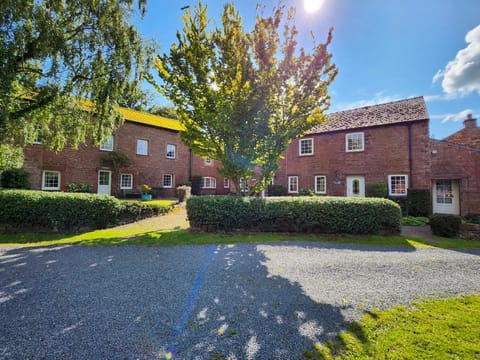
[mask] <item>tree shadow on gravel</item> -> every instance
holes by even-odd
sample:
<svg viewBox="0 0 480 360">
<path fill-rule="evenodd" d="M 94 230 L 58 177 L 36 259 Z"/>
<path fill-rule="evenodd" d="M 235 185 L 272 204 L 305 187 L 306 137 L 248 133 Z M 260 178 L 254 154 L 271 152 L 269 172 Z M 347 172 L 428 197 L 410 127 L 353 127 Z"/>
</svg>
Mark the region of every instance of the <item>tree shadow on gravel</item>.
<svg viewBox="0 0 480 360">
<path fill-rule="evenodd" d="M 307 295 L 298 282 L 293 282 L 281 276 L 271 274 L 266 264 L 268 260 L 264 253 L 253 244 L 217 246 L 217 253 L 209 267 L 202 284 L 198 299 L 188 320 L 173 341 L 175 352 L 171 355 L 175 359 L 300 359 L 304 351 L 313 347 L 316 343 L 331 339 L 346 327 L 348 323 L 342 313 L 349 306 L 335 306 L 330 304 L 317 302 Z M 288 263 L 288 257 L 283 260 Z"/>
</svg>

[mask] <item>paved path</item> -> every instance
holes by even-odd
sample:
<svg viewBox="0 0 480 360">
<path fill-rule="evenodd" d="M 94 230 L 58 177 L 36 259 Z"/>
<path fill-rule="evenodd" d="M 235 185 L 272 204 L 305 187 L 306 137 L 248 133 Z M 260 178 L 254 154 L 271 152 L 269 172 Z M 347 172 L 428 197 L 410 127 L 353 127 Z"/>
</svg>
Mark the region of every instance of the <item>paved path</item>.
<svg viewBox="0 0 480 360">
<path fill-rule="evenodd" d="M 133 246 L 111 247 L 86 247 L 80 246 L 25 248 L 0 248 L 0 359 L 163 359 L 170 356 L 174 359 L 208 359 L 221 355 L 230 359 L 299 359 L 303 351 L 343 330 L 348 322 L 359 318 L 364 308 L 378 307 L 387 308 L 423 297 L 480 292 L 480 251 L 461 252 L 452 250 L 379 247 L 313 243 L 280 243 L 276 244 L 242 244 L 227 246 L 139 247 Z"/>
</svg>

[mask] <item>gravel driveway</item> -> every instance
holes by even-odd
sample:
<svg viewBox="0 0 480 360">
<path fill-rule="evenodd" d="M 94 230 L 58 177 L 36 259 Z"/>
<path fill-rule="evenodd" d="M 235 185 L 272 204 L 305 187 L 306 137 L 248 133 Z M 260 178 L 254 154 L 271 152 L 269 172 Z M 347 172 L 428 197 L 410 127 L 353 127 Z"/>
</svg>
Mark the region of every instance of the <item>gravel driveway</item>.
<svg viewBox="0 0 480 360">
<path fill-rule="evenodd" d="M 115 247 L 88 247 L 0 248 L 0 358 L 13 359 L 165 359 L 171 354 L 173 359 L 208 359 L 212 358 L 247 359 L 296 359 L 316 342 L 323 341 L 344 329 L 347 323 L 360 317 L 363 309 L 374 307 L 386 308 L 423 297 L 480 292 L 480 251 L 462 251 L 434 249 L 394 248 L 308 243 L 281 243 L 277 244 L 246 244 L 223 246 L 153 248 L 129 246 Z"/>
</svg>

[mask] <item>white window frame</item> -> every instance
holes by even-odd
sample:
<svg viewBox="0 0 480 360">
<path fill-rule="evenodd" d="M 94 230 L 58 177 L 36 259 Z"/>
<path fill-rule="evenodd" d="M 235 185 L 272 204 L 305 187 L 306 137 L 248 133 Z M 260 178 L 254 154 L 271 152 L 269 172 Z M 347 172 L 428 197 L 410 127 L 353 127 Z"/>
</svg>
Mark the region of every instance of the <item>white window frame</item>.
<svg viewBox="0 0 480 360">
<path fill-rule="evenodd" d="M 120 189 L 125 190 L 129 190 L 133 189 L 133 174 L 123 173 L 121 174 L 120 175 Z M 130 185 L 128 186 L 124 186 L 123 183 L 124 185 L 123 178 L 125 177 L 129 177 L 130 179 Z"/>
<path fill-rule="evenodd" d="M 202 184 L 201 188 L 206 189 L 216 189 L 216 178 L 212 177 L 202 177 Z"/>
<path fill-rule="evenodd" d="M 136 153 L 137 155 L 148 156 L 149 149 L 149 141 L 145 139 L 137 139 L 137 144 Z M 142 146 L 141 145 L 141 144 L 146 144 Z M 143 148 L 145 145 L 145 149 Z"/>
<path fill-rule="evenodd" d="M 245 193 L 249 191 L 250 191 L 250 189 L 249 182 L 244 180 L 246 179 L 243 177 L 241 177 L 239 181 L 240 192 Z"/>
<path fill-rule="evenodd" d="M 288 179 L 288 193 L 298 193 L 299 191 L 299 177 L 297 176 L 289 176 Z M 295 184 L 296 188 L 294 189 L 292 189 L 293 181 L 295 178 Z"/>
<path fill-rule="evenodd" d="M 102 151 L 106 151 L 110 152 L 113 151 L 114 145 L 114 138 L 111 134 L 107 142 L 101 144 L 99 149 Z"/>
<path fill-rule="evenodd" d="M 230 183 L 228 178 L 224 178 L 224 188 L 230 188 Z"/>
<path fill-rule="evenodd" d="M 174 186 L 174 175 L 172 174 L 164 174 L 163 177 L 163 187 L 166 188 L 173 188 Z M 169 176 L 170 178 L 170 185 L 165 185 L 165 181 Z"/>
<path fill-rule="evenodd" d="M 327 187 L 326 176 L 322 175 L 317 175 L 319 176 L 315 176 L 314 185 L 315 193 L 320 194 L 326 194 L 327 190 Z M 318 188 L 318 184 L 317 180 L 320 178 L 323 178 L 324 183 L 323 190 L 319 189 Z"/>
<path fill-rule="evenodd" d="M 307 138 L 305 139 L 300 139 L 299 142 L 299 156 L 306 156 L 313 155 L 314 153 L 314 139 L 312 138 Z M 311 144 L 311 152 L 305 153 L 302 152 L 302 144 L 305 142 L 310 142 Z"/>
<path fill-rule="evenodd" d="M 49 170 L 46 170 L 42 171 L 42 190 L 60 190 L 61 186 L 61 172 L 59 171 Z M 57 174 L 58 178 L 58 185 L 54 187 L 52 186 L 46 186 L 45 183 L 46 177 L 46 173 L 48 173 Z"/>
<path fill-rule="evenodd" d="M 209 158 L 204 158 L 204 164 L 207 166 L 213 166 L 214 162 L 213 159 Z"/>
<path fill-rule="evenodd" d="M 408 175 L 402 174 L 395 174 L 393 175 L 388 175 L 388 186 L 389 196 L 406 196 L 408 191 L 408 183 L 409 185 L 408 179 Z M 392 178 L 396 178 L 394 177 L 403 177 L 405 182 L 405 191 L 401 193 L 393 192 L 392 185 Z"/>
<path fill-rule="evenodd" d="M 166 158 L 169 159 L 176 159 L 176 145 L 174 144 L 167 144 L 166 149 Z M 170 154 L 173 152 L 173 155 Z"/>
<path fill-rule="evenodd" d="M 365 139 L 364 132 L 357 132 L 353 133 L 349 133 L 345 135 L 345 144 L 346 152 L 360 152 L 364 151 L 365 147 Z M 360 136 L 361 142 L 361 148 L 357 149 L 349 149 L 349 138 L 352 137 L 357 137 L 355 136 Z"/>
</svg>

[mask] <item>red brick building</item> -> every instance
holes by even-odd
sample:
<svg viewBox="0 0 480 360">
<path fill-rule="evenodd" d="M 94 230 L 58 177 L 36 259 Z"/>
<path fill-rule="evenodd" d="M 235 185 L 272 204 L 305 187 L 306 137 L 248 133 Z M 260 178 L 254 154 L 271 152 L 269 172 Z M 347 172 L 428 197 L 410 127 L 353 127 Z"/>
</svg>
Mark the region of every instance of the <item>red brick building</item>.
<svg viewBox="0 0 480 360">
<path fill-rule="evenodd" d="M 467 214 L 480 214 L 480 128 L 478 128 L 476 120 L 469 116 L 464 122 L 464 128 L 442 140 L 432 140 L 432 169 L 431 173 L 432 179 L 432 211 L 440 213 Z"/>
<path fill-rule="evenodd" d="M 175 196 L 176 186 L 189 180 L 192 176 L 199 175 L 203 177 L 200 186 L 203 193 L 224 194 L 229 193 L 229 188 L 224 187 L 224 179 L 219 177 L 214 162 L 196 156 L 180 141 L 179 132 L 182 128 L 178 121 L 122 108 L 125 122 L 111 137 L 108 142 L 99 147 L 95 147 L 91 144 L 83 145 L 77 150 L 66 148 L 57 154 L 44 148 L 40 142 L 26 148 L 24 167 L 31 175 L 32 188 L 46 190 L 65 190 L 68 183 L 86 183 L 92 185 L 95 192 L 103 194 L 115 194 L 124 195 L 130 192 L 138 192 L 142 184 L 147 184 L 163 196 Z M 130 158 L 131 164 L 127 167 L 120 169 L 119 174 L 115 174 L 114 169 L 104 163 L 101 158 L 113 151 L 122 152 Z"/>
<path fill-rule="evenodd" d="M 390 197 L 404 197 L 409 189 L 427 189 L 432 191 L 432 208 L 434 212 L 464 214 L 480 212 L 480 131 L 475 120 L 470 118 L 465 121 L 465 128 L 441 141 L 429 139 L 429 118 L 423 98 L 419 97 L 389 103 L 332 113 L 327 116 L 327 123 L 316 127 L 303 137 L 293 140 L 280 162 L 280 168 L 274 179 L 274 183 L 284 185 L 292 195 L 297 194 L 301 188 L 311 188 L 318 194 L 337 196 L 364 196 L 367 183 L 385 183 Z M 217 174 L 221 164 L 214 160 L 197 157 L 180 141 L 179 133 L 182 129 L 178 121 L 121 108 L 126 123 L 115 132 L 109 142 L 99 148 L 89 145 L 81 147 L 77 150 L 66 149 L 57 154 L 47 150 L 39 143 L 25 149 L 25 169 L 31 173 L 32 187 L 36 189 L 53 190 L 64 190 L 68 183 L 87 183 L 92 185 L 96 193 L 119 194 L 137 191 L 143 183 L 161 190 L 162 196 L 174 196 L 176 186 L 193 178 L 200 178 L 200 194 L 226 194 L 230 192 L 230 183 Z M 124 152 L 132 161 L 130 166 L 121 169 L 117 177 L 111 167 L 105 165 L 101 158 L 112 151 Z"/>
<path fill-rule="evenodd" d="M 313 128 L 305 137 L 293 140 L 281 164 L 281 168 L 274 180 L 275 184 L 284 184 L 290 193 L 297 193 L 302 188 L 311 188 L 318 194 L 338 196 L 365 196 L 365 188 L 367 183 L 387 183 L 390 196 L 405 196 L 408 188 L 430 189 L 430 160 L 429 117 L 422 97 L 334 113 L 327 115 L 328 123 Z"/>
</svg>

